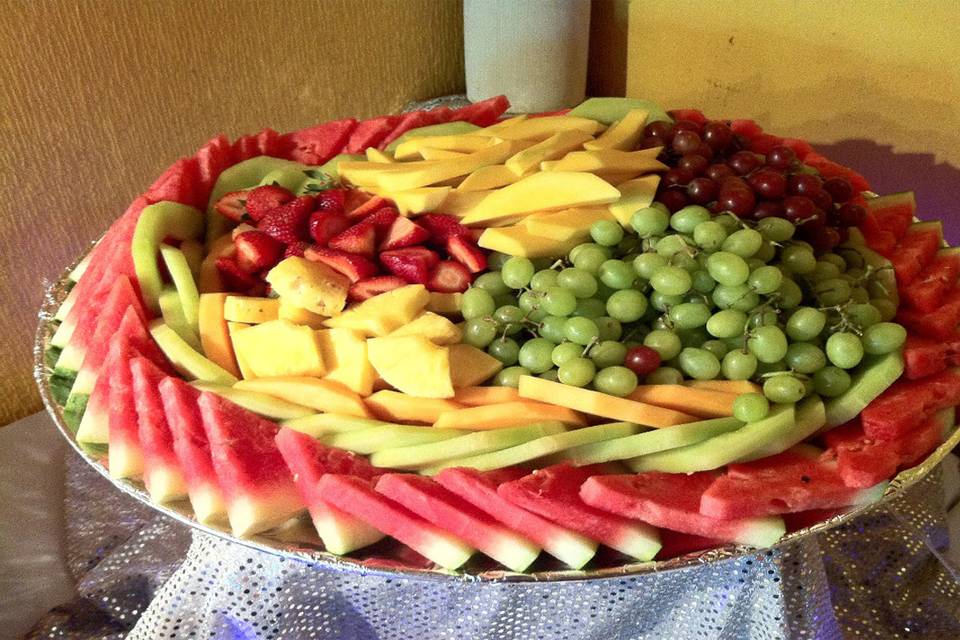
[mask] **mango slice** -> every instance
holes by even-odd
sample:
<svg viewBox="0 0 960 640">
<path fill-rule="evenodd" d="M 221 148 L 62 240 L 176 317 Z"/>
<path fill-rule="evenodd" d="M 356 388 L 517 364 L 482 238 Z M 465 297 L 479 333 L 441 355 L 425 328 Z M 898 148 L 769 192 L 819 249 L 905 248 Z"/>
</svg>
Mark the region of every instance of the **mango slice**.
<svg viewBox="0 0 960 640">
<path fill-rule="evenodd" d="M 580 148 L 593 139 L 592 135 L 576 130 L 556 133 L 543 141 L 519 152 L 505 162 L 506 167 L 518 176 L 525 175 L 539 168 L 541 162 L 548 161 L 560 158 L 570 152 Z"/>
<path fill-rule="evenodd" d="M 621 199 L 607 206 L 609 211 L 624 227 L 630 224 L 630 219 L 637 210 L 647 207 L 653 202 L 660 179 L 659 175 L 652 174 L 636 178 L 617 184 L 617 188 L 621 191 Z"/>
<path fill-rule="evenodd" d="M 566 255 L 573 247 L 582 242 L 581 238 L 576 236 L 568 240 L 556 240 L 533 234 L 526 227 L 519 225 L 498 228 L 486 228 L 478 241 L 480 247 L 514 256 L 518 256 L 530 258 L 555 257 Z"/>
<path fill-rule="evenodd" d="M 623 118 L 612 125 L 596 140 L 585 142 L 583 146 L 588 150 L 608 149 L 629 150 L 633 149 L 642 136 L 649 112 L 645 109 L 631 109 Z"/>
<path fill-rule="evenodd" d="M 589 173 L 557 171 L 535 173 L 513 184 L 495 191 L 488 196 L 467 215 L 462 220 L 465 225 L 498 220 L 539 211 L 600 204 L 608 204 L 620 199 L 620 191 L 603 180 Z"/>
</svg>

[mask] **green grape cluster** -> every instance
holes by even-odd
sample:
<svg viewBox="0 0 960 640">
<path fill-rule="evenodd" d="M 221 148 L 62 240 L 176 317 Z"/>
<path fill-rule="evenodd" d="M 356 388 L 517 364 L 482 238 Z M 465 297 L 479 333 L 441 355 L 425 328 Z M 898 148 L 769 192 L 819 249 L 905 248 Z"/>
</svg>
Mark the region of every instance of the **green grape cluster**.
<svg viewBox="0 0 960 640">
<path fill-rule="evenodd" d="M 505 364 L 495 383 L 516 386 L 520 375 L 534 375 L 619 396 L 629 395 L 639 382 L 627 358 L 630 348 L 644 345 L 658 352 L 662 366 L 644 376 L 645 383 L 678 383 L 685 379 L 754 380 L 763 386 L 763 398 L 743 399 L 739 413 L 745 416 L 765 415 L 767 402 L 795 402 L 812 393 L 834 398 L 850 387 L 851 373 L 867 356 L 885 354 L 902 347 L 906 330 L 890 321 L 897 310 L 893 295 L 853 245 L 817 256 L 810 244 L 794 239 L 795 225 L 779 217 L 747 222 L 728 214 L 713 217 L 706 208 L 690 205 L 672 214 L 659 203 L 636 211 L 626 229 L 612 220 L 593 223 L 589 241 L 574 247 L 565 258 L 556 261 L 492 255 L 490 272 L 481 275 L 463 296 L 464 341 L 491 354 Z"/>
</svg>

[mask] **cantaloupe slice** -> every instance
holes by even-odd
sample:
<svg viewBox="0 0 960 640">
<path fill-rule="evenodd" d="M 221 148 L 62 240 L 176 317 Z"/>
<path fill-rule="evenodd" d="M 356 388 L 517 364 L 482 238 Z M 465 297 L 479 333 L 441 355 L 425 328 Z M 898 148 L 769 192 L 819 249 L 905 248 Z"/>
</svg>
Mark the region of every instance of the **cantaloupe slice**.
<svg viewBox="0 0 960 640">
<path fill-rule="evenodd" d="M 216 264 L 217 258 L 231 256 L 237 251 L 231 234 L 227 233 L 213 241 L 206 256 L 201 263 L 198 279 L 198 289 L 201 294 L 222 291 L 224 287 L 221 280 Z"/>
<path fill-rule="evenodd" d="M 621 199 L 607 206 L 609 211 L 623 226 L 628 226 L 633 215 L 637 210 L 650 206 L 655 196 L 660 180 L 660 175 L 650 174 L 622 182 L 615 177 L 608 175 L 604 177 L 613 184 L 616 184 L 621 193 Z"/>
<path fill-rule="evenodd" d="M 241 377 L 241 372 L 237 364 L 227 323 L 223 313 L 225 300 L 229 294 L 221 293 L 205 293 L 200 296 L 199 311 L 199 331 L 202 347 L 206 357 L 237 377 Z"/>
<path fill-rule="evenodd" d="M 755 383 L 745 380 L 691 380 L 682 383 L 689 388 L 712 390 L 737 395 L 745 393 L 762 393 L 761 387 Z"/>
<path fill-rule="evenodd" d="M 375 417 L 391 422 L 408 423 L 433 424 L 441 414 L 462 409 L 463 405 L 452 400 L 436 398 L 421 398 L 390 390 L 381 390 L 367 397 L 365 402 Z"/>
<path fill-rule="evenodd" d="M 591 390 L 576 387 L 531 376 L 520 376 L 519 392 L 521 398 L 556 404 L 592 415 L 654 427 L 666 427 L 696 421 L 696 417 L 686 413 L 614 396 Z"/>
<path fill-rule="evenodd" d="M 455 389 L 463 387 L 472 387 L 487 381 L 499 372 L 503 366 L 502 362 L 491 356 L 482 350 L 467 344 L 456 344 L 449 347 L 450 374 L 452 384 Z"/>
<path fill-rule="evenodd" d="M 615 220 L 613 214 L 605 207 L 582 207 L 566 209 L 556 212 L 549 212 L 541 214 L 533 214 L 524 218 L 520 224 L 533 234 L 546 238 L 559 241 L 566 241 L 576 238 L 586 241 L 589 236 L 589 228 L 595 222 L 602 220 Z"/>
<path fill-rule="evenodd" d="M 555 421 L 574 426 L 583 426 L 587 424 L 583 416 L 568 408 L 544 403 L 521 400 L 501 404 L 470 407 L 443 413 L 439 415 L 433 426 L 437 428 L 480 430 L 503 428 L 548 421 Z"/>
<path fill-rule="evenodd" d="M 512 387 L 498 386 L 469 386 L 471 387 L 458 388 L 453 398 L 454 401 L 466 406 L 480 406 L 519 401 L 520 397 L 517 389 Z"/>
<path fill-rule="evenodd" d="M 291 376 L 287 377 L 257 378 L 249 380 L 242 380 L 236 383 L 235 388 L 259 392 L 274 396 L 292 403 L 312 408 L 322 412 L 337 413 L 370 418 L 370 414 L 359 395 L 339 383 L 324 379 Z"/>
<path fill-rule="evenodd" d="M 478 242 L 481 247 L 509 255 L 531 258 L 552 257 L 565 256 L 575 245 L 582 243 L 582 237 L 577 236 L 561 241 L 548 238 L 532 233 L 522 224 L 498 228 L 488 228 L 484 230 Z"/>
<path fill-rule="evenodd" d="M 729 393 L 707 389 L 693 388 L 682 385 L 657 384 L 655 385 L 640 385 L 626 398 L 633 400 L 667 408 L 704 418 L 715 418 L 733 416 L 733 403 L 738 395 Z"/>
</svg>

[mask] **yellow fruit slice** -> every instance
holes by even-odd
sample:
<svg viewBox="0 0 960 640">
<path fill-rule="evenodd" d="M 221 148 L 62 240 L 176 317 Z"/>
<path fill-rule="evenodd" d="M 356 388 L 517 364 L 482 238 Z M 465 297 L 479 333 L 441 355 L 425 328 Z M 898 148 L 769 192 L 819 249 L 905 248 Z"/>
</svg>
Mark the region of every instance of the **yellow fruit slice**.
<svg viewBox="0 0 960 640">
<path fill-rule="evenodd" d="M 388 335 L 393 336 L 421 335 L 437 345 L 451 345 L 458 344 L 463 337 L 462 329 L 446 318 L 440 315 L 426 311 L 411 322 L 400 327 Z"/>
<path fill-rule="evenodd" d="M 621 198 L 619 190 L 603 180 L 589 173 L 556 171 L 535 173 L 490 194 L 466 216 L 462 220 L 464 224 L 475 224 L 546 210 L 611 203 Z"/>
<path fill-rule="evenodd" d="M 457 190 L 462 191 L 482 191 L 496 189 L 516 182 L 522 177 L 514 173 L 501 163 L 480 168 L 470 174 L 457 186 Z"/>
<path fill-rule="evenodd" d="M 290 303 L 320 315 L 329 316 L 336 316 L 342 311 L 345 305 L 350 282 L 347 277 L 327 266 L 301 257 L 291 256 L 283 260 L 267 273 L 266 280 L 279 296 L 288 298 Z"/>
<path fill-rule="evenodd" d="M 248 324 L 258 324 L 278 319 L 280 301 L 274 298 L 228 295 L 225 300 L 223 310 L 224 318 L 229 322 L 238 322 Z"/>
<path fill-rule="evenodd" d="M 451 380 L 454 388 L 471 387 L 482 383 L 490 379 L 503 368 L 502 362 L 482 350 L 467 344 L 456 344 L 450 346 L 450 370 Z"/>
<path fill-rule="evenodd" d="M 655 196 L 660 179 L 659 175 L 651 174 L 619 183 L 617 187 L 621 193 L 621 199 L 607 206 L 610 212 L 623 226 L 629 225 L 632 215 L 640 209 L 650 206 Z"/>
<path fill-rule="evenodd" d="M 583 241 L 579 236 L 563 241 L 543 237 L 532 233 L 524 227 L 519 225 L 506 227 L 485 229 L 478 241 L 480 247 L 514 256 L 518 256 L 531 258 L 564 256 L 575 246 Z"/>
<path fill-rule="evenodd" d="M 199 313 L 199 331 L 202 348 L 206 357 L 237 377 L 241 377 L 241 372 L 237 364 L 231 340 L 227 322 L 224 316 L 224 304 L 228 295 L 224 293 L 205 293 L 200 296 Z"/>
<path fill-rule="evenodd" d="M 369 361 L 384 380 L 396 389 L 409 395 L 430 398 L 448 398 L 454 395 L 450 371 L 449 349 L 438 346 L 421 336 L 378 337 L 367 341 Z"/>
<path fill-rule="evenodd" d="M 234 386 L 239 389 L 264 393 L 298 405 L 312 408 L 325 413 L 335 413 L 363 417 L 370 417 L 369 412 L 359 395 L 337 382 L 310 377 L 274 377 L 238 381 Z"/>
<path fill-rule="evenodd" d="M 422 312 L 430 300 L 430 294 L 423 285 L 407 285 L 373 297 L 349 309 L 338 316 L 325 321 L 325 326 L 332 328 L 346 328 L 355 329 L 369 336 L 385 336 L 400 327 L 410 322 Z"/>
<path fill-rule="evenodd" d="M 585 242 L 589 234 L 589 228 L 595 222 L 602 220 L 615 220 L 613 214 L 605 207 L 583 207 L 539 214 L 533 214 L 524 218 L 519 224 L 535 235 L 559 241 L 564 241 L 578 238 Z"/>
<path fill-rule="evenodd" d="M 317 340 L 329 371 L 325 378 L 342 384 L 363 397 L 371 394 L 376 377 L 376 373 L 369 361 L 367 354 L 366 338 L 361 332 L 351 329 L 339 328 L 321 330 L 316 332 Z"/>
<path fill-rule="evenodd" d="M 627 150 L 633 149 L 642 136 L 649 112 L 645 109 L 631 109 L 622 119 L 612 125 L 599 137 L 595 140 L 584 143 L 584 148 L 588 150 L 608 149 Z"/>
<path fill-rule="evenodd" d="M 539 169 L 541 162 L 553 160 L 561 157 L 572 151 L 579 149 L 586 143 L 593 140 L 592 136 L 581 131 L 574 130 L 556 133 L 545 140 L 519 152 L 505 162 L 506 167 L 518 177 Z"/>
<path fill-rule="evenodd" d="M 451 400 L 445 399 L 416 397 L 395 391 L 381 389 L 364 400 L 376 418 L 392 422 L 408 423 L 433 424 L 441 414 L 463 408 L 463 405 Z"/>
<path fill-rule="evenodd" d="M 476 430 L 496 429 L 554 420 L 568 425 L 579 426 L 586 426 L 586 421 L 582 415 L 568 408 L 551 404 L 520 400 L 501 404 L 469 407 L 441 414 L 433 424 L 434 428 Z"/>
</svg>

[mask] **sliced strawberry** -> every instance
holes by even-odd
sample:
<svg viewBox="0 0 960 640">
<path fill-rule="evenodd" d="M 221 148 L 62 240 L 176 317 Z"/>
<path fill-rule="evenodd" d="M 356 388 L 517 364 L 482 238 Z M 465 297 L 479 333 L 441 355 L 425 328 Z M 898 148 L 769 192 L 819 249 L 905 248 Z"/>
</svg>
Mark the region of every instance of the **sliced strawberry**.
<svg viewBox="0 0 960 640">
<path fill-rule="evenodd" d="M 383 252 L 379 256 L 381 262 L 387 270 L 413 284 L 426 284 L 430 277 L 431 273 L 440 261 L 439 255 L 435 252 L 423 247 L 410 247 Z"/>
<path fill-rule="evenodd" d="M 338 271 L 349 278 L 352 283 L 369 278 L 377 274 L 379 270 L 376 264 L 364 256 L 333 249 L 318 247 L 309 247 L 303 256 L 309 260 L 322 263 Z"/>
<path fill-rule="evenodd" d="M 344 212 L 344 208 L 346 197 L 346 190 L 342 189 L 328 189 L 319 193 L 314 196 L 316 203 L 315 208 L 319 211 L 332 211 L 340 213 Z"/>
<path fill-rule="evenodd" d="M 463 292 L 467 289 L 473 280 L 473 277 L 465 265 L 452 260 L 446 260 L 440 262 L 434 270 L 426 284 L 427 288 L 431 291 L 449 293 Z"/>
<path fill-rule="evenodd" d="M 225 287 L 228 291 L 244 292 L 249 290 L 258 284 L 258 280 L 252 275 L 241 269 L 237 261 L 232 257 L 219 257 L 215 263 Z"/>
<path fill-rule="evenodd" d="M 374 212 L 384 207 L 394 206 L 391 200 L 379 196 L 369 197 L 357 190 L 352 190 L 346 199 L 345 206 L 345 210 L 348 216 L 353 219 L 364 218 Z M 360 194 L 369 199 L 363 200 L 362 201 Z"/>
<path fill-rule="evenodd" d="M 468 238 L 472 237 L 470 230 L 461 224 L 455 217 L 441 214 L 427 214 L 418 218 L 418 223 L 425 227 L 430 233 L 433 241 L 441 245 L 445 244 L 447 240 L 450 236 L 462 236 Z"/>
<path fill-rule="evenodd" d="M 305 257 L 305 250 L 310 246 L 306 241 L 299 240 L 287 245 L 282 256 L 285 258 L 290 257 Z"/>
<path fill-rule="evenodd" d="M 259 222 L 269 211 L 294 199 L 295 195 L 283 187 L 275 184 L 259 186 L 247 192 L 246 203 L 246 208 L 249 215 L 255 222 Z"/>
<path fill-rule="evenodd" d="M 215 210 L 221 215 L 231 220 L 239 222 L 243 219 L 246 214 L 245 206 L 248 193 L 247 191 L 234 191 L 226 194 L 219 199 L 214 205 Z"/>
<path fill-rule="evenodd" d="M 349 288 L 348 295 L 349 300 L 354 301 L 362 301 L 394 289 L 404 286 L 408 284 L 405 280 L 397 276 L 391 275 L 378 276 L 359 281 L 355 283 Z"/>
<path fill-rule="evenodd" d="M 376 227 L 365 220 L 348 228 L 331 239 L 328 244 L 330 248 L 352 253 L 369 256 L 373 256 L 375 251 L 376 241 Z"/>
<path fill-rule="evenodd" d="M 373 225 L 381 236 L 386 234 L 395 220 L 399 217 L 399 213 L 397 209 L 391 205 L 380 208 L 369 215 L 364 220 L 365 223 Z"/>
<path fill-rule="evenodd" d="M 231 234 L 231 238 L 235 241 L 237 237 L 241 234 L 245 232 L 256 230 L 257 228 L 245 222 L 243 222 L 232 229 Z M 173 238 L 166 238 L 164 242 L 170 243 L 174 243 L 171 241 L 181 242 Z M 175 245 L 179 247 L 179 244 Z"/>
<path fill-rule="evenodd" d="M 280 242 L 260 231 L 254 230 L 239 234 L 234 240 L 236 248 L 236 260 L 239 267 L 249 273 L 255 273 L 274 266 L 280 259 L 284 251 L 284 245 Z"/>
<path fill-rule="evenodd" d="M 307 237 L 307 224 L 314 205 L 313 197 L 301 196 L 284 204 L 274 208 L 263 217 L 258 225 L 258 229 L 283 243 L 289 244 Z"/>
<path fill-rule="evenodd" d="M 397 217 L 388 229 L 384 238 L 380 245 L 381 251 L 394 249 L 422 244 L 429 239 L 429 232 L 422 227 L 408 219 L 403 217 Z"/>
<path fill-rule="evenodd" d="M 446 248 L 448 255 L 455 260 L 467 267 L 470 272 L 475 274 L 486 270 L 487 266 L 487 262 L 486 255 L 476 244 L 461 236 L 452 236 L 447 239 Z"/>
<path fill-rule="evenodd" d="M 351 226 L 351 221 L 343 214 L 339 212 L 326 210 L 317 210 L 312 213 L 308 225 L 308 230 L 315 243 L 322 246 L 327 246 L 331 239 L 346 230 Z"/>
</svg>

